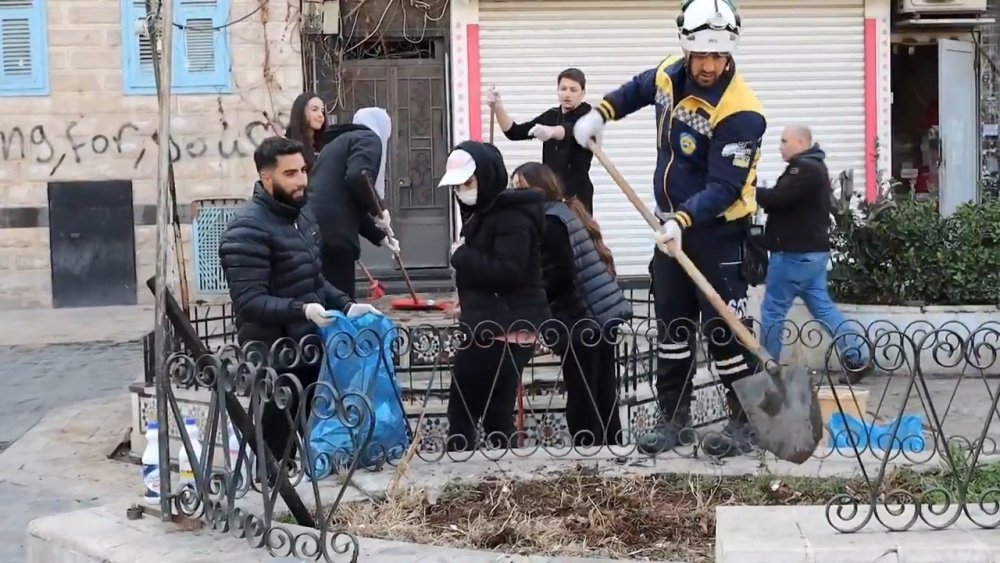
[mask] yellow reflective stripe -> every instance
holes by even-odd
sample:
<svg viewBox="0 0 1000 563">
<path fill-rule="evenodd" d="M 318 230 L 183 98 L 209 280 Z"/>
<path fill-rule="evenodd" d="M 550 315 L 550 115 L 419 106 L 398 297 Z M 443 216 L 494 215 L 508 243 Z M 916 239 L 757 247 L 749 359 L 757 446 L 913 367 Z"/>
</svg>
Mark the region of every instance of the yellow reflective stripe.
<svg viewBox="0 0 1000 563">
<path fill-rule="evenodd" d="M 615 111 L 613 106 L 606 100 L 602 100 L 597 108 L 599 112 L 606 121 L 611 121 L 615 119 Z"/>
</svg>

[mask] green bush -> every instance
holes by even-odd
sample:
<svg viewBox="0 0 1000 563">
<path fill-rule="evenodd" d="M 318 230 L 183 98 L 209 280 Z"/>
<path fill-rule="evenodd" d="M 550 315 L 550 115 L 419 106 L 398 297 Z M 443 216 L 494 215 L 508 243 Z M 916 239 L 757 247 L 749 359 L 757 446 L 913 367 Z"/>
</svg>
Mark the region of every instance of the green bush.
<svg viewBox="0 0 1000 563">
<path fill-rule="evenodd" d="M 830 288 L 835 300 L 842 303 L 904 305 L 1000 304 L 1000 202 L 964 205 L 949 217 L 940 217 L 933 202 L 918 202 L 908 198 L 895 200 L 882 197 L 872 203 L 862 203 L 858 211 L 851 210 L 847 203 L 851 191 L 845 188 L 846 195 L 835 200 L 834 225 L 832 240 L 833 268 L 830 274 Z"/>
</svg>

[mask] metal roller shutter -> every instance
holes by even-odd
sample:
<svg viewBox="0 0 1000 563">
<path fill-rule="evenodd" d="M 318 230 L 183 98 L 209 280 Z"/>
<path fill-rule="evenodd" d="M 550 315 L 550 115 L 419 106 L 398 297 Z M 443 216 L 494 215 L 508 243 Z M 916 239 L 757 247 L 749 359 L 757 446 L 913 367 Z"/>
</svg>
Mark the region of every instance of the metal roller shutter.
<svg viewBox="0 0 1000 563">
<path fill-rule="evenodd" d="M 817 140 L 826 151 L 831 176 L 845 169 L 855 169 L 855 182 L 864 183 L 864 0 L 826 0 L 817 3 L 798 0 L 744 0 L 739 3 L 745 28 L 737 60 L 741 72 L 764 104 L 768 125 L 759 172 L 760 179 L 772 185 L 783 167 L 777 148 L 782 128 L 790 123 L 810 124 Z M 588 100 L 592 103 L 639 71 L 655 66 L 664 56 L 680 53 L 676 35 L 674 2 L 651 1 L 547 0 L 508 1 L 481 0 L 479 16 L 482 95 L 493 84 L 501 91 L 506 108 L 515 120 L 528 120 L 555 104 L 555 76 L 570 65 L 581 68 L 588 77 Z M 595 160 L 593 170 L 596 216 L 615 255 L 620 275 L 644 275 L 652 249 L 648 229 Z M 652 205 L 651 179 L 655 162 L 655 135 L 651 107 L 607 127 L 603 148 L 639 193 Z M 524 161 L 541 159 L 539 142 L 508 142 L 498 130 L 496 140 L 510 170 Z M 488 136 L 489 108 L 483 103 L 483 139 Z"/>
</svg>

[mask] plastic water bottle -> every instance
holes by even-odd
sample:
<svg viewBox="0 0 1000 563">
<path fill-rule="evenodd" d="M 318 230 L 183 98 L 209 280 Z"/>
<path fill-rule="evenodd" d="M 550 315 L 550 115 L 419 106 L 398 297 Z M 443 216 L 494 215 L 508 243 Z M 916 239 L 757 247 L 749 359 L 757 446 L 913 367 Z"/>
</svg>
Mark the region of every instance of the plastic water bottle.
<svg viewBox="0 0 1000 563">
<path fill-rule="evenodd" d="M 144 501 L 150 504 L 159 504 L 160 500 L 160 475 L 159 456 L 158 433 L 158 422 L 152 421 L 147 424 L 146 439 L 147 443 L 145 448 L 141 457 L 142 473 L 142 477 L 144 485 Z"/>
<path fill-rule="evenodd" d="M 230 462 L 230 469 L 235 473 L 240 451 L 239 444 L 239 440 L 233 427 L 231 421 L 227 421 L 228 431 L 227 455 Z M 250 460 L 250 449 L 248 444 L 245 449 L 246 453 L 243 460 L 240 474 L 236 476 L 235 485 L 238 489 L 246 483 L 245 479 L 249 474 L 251 461 Z"/>
<path fill-rule="evenodd" d="M 202 450 L 202 446 L 200 440 L 200 432 L 197 426 L 197 421 L 193 418 L 186 418 L 184 421 L 184 427 L 193 448 L 195 455 L 193 462 L 189 458 L 187 451 L 182 445 L 180 451 L 178 460 L 179 470 L 179 479 L 182 487 L 186 484 L 195 484 L 195 477 L 193 469 L 193 463 L 198 463 L 198 456 Z"/>
</svg>

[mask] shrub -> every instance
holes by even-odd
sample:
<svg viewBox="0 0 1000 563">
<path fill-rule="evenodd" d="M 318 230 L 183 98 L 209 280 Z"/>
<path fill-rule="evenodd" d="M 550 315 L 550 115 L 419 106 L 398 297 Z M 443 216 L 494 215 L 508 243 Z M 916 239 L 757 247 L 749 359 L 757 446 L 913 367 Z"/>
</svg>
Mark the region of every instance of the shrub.
<svg viewBox="0 0 1000 563">
<path fill-rule="evenodd" d="M 854 211 L 849 204 L 851 196 L 850 179 L 841 176 L 842 191 L 834 200 L 834 227 L 832 235 L 833 269 L 830 275 L 830 291 L 837 301 L 846 303 L 899 305 L 908 304 L 941 305 L 964 304 L 973 305 L 1000 304 L 1000 202 L 962 205 L 951 217 L 940 217 L 933 202 L 921 202 L 908 198 L 893 199 L 887 192 L 871 203 L 863 203 Z"/>
</svg>

